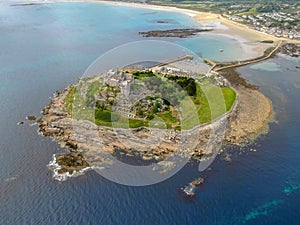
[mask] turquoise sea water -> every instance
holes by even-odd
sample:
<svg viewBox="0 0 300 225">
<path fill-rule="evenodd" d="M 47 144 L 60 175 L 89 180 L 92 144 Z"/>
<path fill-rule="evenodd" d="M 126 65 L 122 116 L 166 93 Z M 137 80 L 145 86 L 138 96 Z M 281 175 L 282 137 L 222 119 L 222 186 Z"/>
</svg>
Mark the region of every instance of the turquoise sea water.
<svg viewBox="0 0 300 225">
<path fill-rule="evenodd" d="M 294 225 L 299 224 L 300 179 L 300 142 L 299 99 L 300 93 L 299 60 L 280 56 L 263 63 L 238 69 L 242 74 L 252 82 L 261 86 L 261 90 L 272 100 L 277 116 L 277 122 L 270 125 L 270 133 L 262 137 L 252 146 L 247 147 L 242 153 L 239 149 L 229 149 L 232 154 L 232 162 L 225 162 L 220 155 L 212 165 L 212 170 L 199 174 L 197 163 L 188 164 L 181 171 L 171 178 L 161 183 L 145 187 L 128 187 L 113 183 L 92 172 L 84 176 L 61 183 L 52 179 L 51 173 L 46 166 L 55 152 L 62 152 L 58 145 L 47 138 L 37 136 L 37 126 L 17 126 L 16 123 L 31 114 L 39 116 L 39 111 L 49 102 L 49 98 L 57 89 L 62 89 L 79 78 L 94 59 L 106 51 L 121 44 L 144 39 L 136 33 L 146 30 L 198 26 L 185 14 L 91 3 L 60 3 L 13 7 L 6 3 L 1 2 L 0 13 L 0 140 L 0 224 L 202 224 L 206 225 L 253 224 L 289 224 Z M 187 39 L 162 39 L 185 46 L 201 56 L 219 60 L 237 60 L 242 53 L 239 45 L 234 40 L 208 35 L 201 35 Z M 198 190 L 196 198 L 190 202 L 184 201 L 178 193 L 178 189 L 199 176 L 203 176 L 206 180 L 205 184 Z M 159 24 L 156 20 L 167 20 L 168 24 Z M 219 52 L 220 47 L 225 49 L 224 54 Z"/>
</svg>

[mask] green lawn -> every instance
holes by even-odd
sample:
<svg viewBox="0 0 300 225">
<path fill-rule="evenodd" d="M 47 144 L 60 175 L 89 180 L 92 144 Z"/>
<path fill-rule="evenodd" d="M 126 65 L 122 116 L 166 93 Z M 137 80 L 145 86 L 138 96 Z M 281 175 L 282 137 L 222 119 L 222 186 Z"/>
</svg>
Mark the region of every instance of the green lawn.
<svg viewBox="0 0 300 225">
<path fill-rule="evenodd" d="M 224 96 L 226 107 L 226 111 L 229 111 L 233 105 L 236 99 L 236 93 L 232 88 L 228 87 L 223 87 L 222 90 L 222 92 Z"/>
<path fill-rule="evenodd" d="M 217 118 L 223 114 L 230 110 L 236 99 L 236 94 L 232 88 L 228 87 L 219 87 L 215 85 L 207 85 L 203 86 L 197 85 L 197 93 L 196 98 L 191 98 L 191 100 L 185 99 L 181 105 L 183 109 L 182 111 L 185 117 L 182 121 L 182 129 L 190 129 L 196 125 L 206 123 L 212 120 Z"/>
</svg>

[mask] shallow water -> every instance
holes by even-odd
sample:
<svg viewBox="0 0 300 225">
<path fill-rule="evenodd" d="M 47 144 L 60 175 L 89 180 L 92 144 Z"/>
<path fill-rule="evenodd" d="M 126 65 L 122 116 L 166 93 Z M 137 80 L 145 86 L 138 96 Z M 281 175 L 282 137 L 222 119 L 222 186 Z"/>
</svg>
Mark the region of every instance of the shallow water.
<svg viewBox="0 0 300 225">
<path fill-rule="evenodd" d="M 52 179 L 51 173 L 46 166 L 51 159 L 53 153 L 63 151 L 57 144 L 46 138 L 37 135 L 37 126 L 25 126 L 16 126 L 17 122 L 32 114 L 39 116 L 39 112 L 49 101 L 49 97 L 58 89 L 62 89 L 82 75 L 89 64 L 106 51 L 121 44 L 144 39 L 136 35 L 140 31 L 161 28 L 172 28 L 196 25 L 187 15 L 144 9 L 114 6 L 91 3 L 56 3 L 22 7 L 11 7 L 6 4 L 0 6 L 0 106 L 0 152 L 0 224 L 208 224 L 257 224 L 287 224 L 294 225 L 299 224 L 300 178 L 300 140 L 299 101 L 300 91 L 299 60 L 280 56 L 267 61 L 264 65 L 249 66 L 238 69 L 246 78 L 261 86 L 261 90 L 272 100 L 278 122 L 271 124 L 269 134 L 262 137 L 253 145 L 242 150 L 232 149 L 232 162 L 225 162 L 220 155 L 212 165 L 212 170 L 199 174 L 197 163 L 188 164 L 181 171 L 171 178 L 161 183 L 145 187 L 128 187 L 113 183 L 92 172 L 84 176 L 61 183 Z M 199 37 L 172 41 L 189 48 L 201 56 L 224 60 L 238 58 L 240 49 L 236 42 L 227 39 L 200 35 Z M 206 178 L 206 182 L 197 192 L 196 198 L 192 201 L 185 201 L 178 193 L 178 189 L 200 175 Z M 169 24 L 158 24 L 155 20 L 168 20 Z M 224 56 L 219 53 L 220 48 L 225 49 Z M 113 24 L 108 26 L 106 22 L 108 18 Z"/>
</svg>

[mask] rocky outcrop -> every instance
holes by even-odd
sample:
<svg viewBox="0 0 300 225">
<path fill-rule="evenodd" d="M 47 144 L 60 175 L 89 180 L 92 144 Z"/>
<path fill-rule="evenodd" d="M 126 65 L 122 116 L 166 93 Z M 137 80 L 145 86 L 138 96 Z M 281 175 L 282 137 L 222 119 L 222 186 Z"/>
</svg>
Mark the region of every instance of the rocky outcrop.
<svg viewBox="0 0 300 225">
<path fill-rule="evenodd" d="M 184 38 L 188 37 L 193 36 L 201 32 L 206 32 L 211 31 L 214 29 L 207 28 L 204 28 L 200 29 L 180 29 L 162 30 L 156 30 L 144 32 L 139 32 L 139 36 L 140 35 L 144 37 L 173 37 Z"/>
</svg>

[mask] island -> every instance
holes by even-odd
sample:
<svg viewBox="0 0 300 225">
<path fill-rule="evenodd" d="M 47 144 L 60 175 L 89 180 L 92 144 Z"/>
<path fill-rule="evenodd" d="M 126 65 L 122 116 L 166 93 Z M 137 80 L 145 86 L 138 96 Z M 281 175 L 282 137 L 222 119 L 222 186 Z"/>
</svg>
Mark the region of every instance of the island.
<svg viewBox="0 0 300 225">
<path fill-rule="evenodd" d="M 268 132 L 268 124 L 273 118 L 273 111 L 271 101 L 259 91 L 259 87 L 249 83 L 236 71 L 237 67 L 260 62 L 273 57 L 278 53 L 284 54 L 295 57 L 299 57 L 299 42 L 276 37 L 248 29 L 229 20 L 225 16 L 206 13 L 199 14 L 194 11 L 170 8 L 176 11 L 193 12 L 195 20 L 216 20 L 228 26 L 233 33 L 242 31 L 260 48 L 252 58 L 243 61 L 223 62 L 218 62 L 208 59 L 203 61 L 212 67 L 206 74 L 194 74 L 164 63 L 152 68 L 129 67 L 123 68 L 112 68 L 104 74 L 82 78 L 75 84 L 71 84 L 63 90 L 57 92 L 48 105 L 42 111 L 43 116 L 38 120 L 40 134 L 51 137 L 63 147 L 67 149 L 68 153 L 61 153 L 53 155 L 53 160 L 48 164 L 54 173 L 54 178 L 58 180 L 65 180 L 69 177 L 81 175 L 86 171 L 109 163 L 109 156 L 125 155 L 145 164 L 160 163 L 180 147 L 179 157 L 191 157 L 197 160 L 202 160 L 214 154 L 214 145 L 221 145 L 225 147 L 229 145 L 245 146 L 252 142 L 259 136 Z M 144 37 L 163 37 L 184 38 L 196 35 L 200 32 L 211 31 L 212 34 L 226 34 L 226 30 L 210 29 L 205 27 L 204 29 L 178 29 L 145 31 L 138 34 Z M 160 144 L 156 145 L 150 142 L 144 142 L 154 134 L 160 139 Z M 189 142 L 182 141 L 182 133 L 191 137 L 193 141 Z M 190 56 L 184 56 L 183 59 L 189 60 Z M 188 149 L 195 144 L 192 152 Z M 188 111 L 193 111 L 195 115 L 190 115 Z M 215 140 L 214 144 L 209 143 L 211 139 Z M 133 97 L 128 99 L 123 96 L 129 96 Z M 225 123 L 224 135 L 222 130 Z"/>
<path fill-rule="evenodd" d="M 139 157 L 144 164 L 158 163 L 165 159 L 180 148 L 177 155 L 181 157 L 191 157 L 200 160 L 213 155 L 215 146 L 221 144 L 224 140 L 229 144 L 245 145 L 260 133 L 267 129 L 267 123 L 272 113 L 272 107 L 268 99 L 255 88 L 242 79 L 231 79 L 235 82 L 228 81 L 232 77 L 212 71 L 206 74 L 192 73 L 160 62 L 158 65 L 148 68 L 129 67 L 123 68 L 113 68 L 100 75 L 81 78 L 77 84 L 70 85 L 64 90 L 57 92 L 49 104 L 42 111 L 43 117 L 38 120 L 40 133 L 52 138 L 69 151 L 68 153 L 55 154 L 49 166 L 54 171 L 54 178 L 61 181 L 74 176 L 82 175 L 85 171 L 109 163 L 109 156 L 115 156 L 121 153 L 129 157 Z M 154 142 L 147 142 L 148 137 L 153 137 L 160 141 L 158 145 Z M 179 59 L 190 60 L 192 56 L 184 56 Z M 250 125 L 248 121 L 256 121 Z"/>
</svg>

